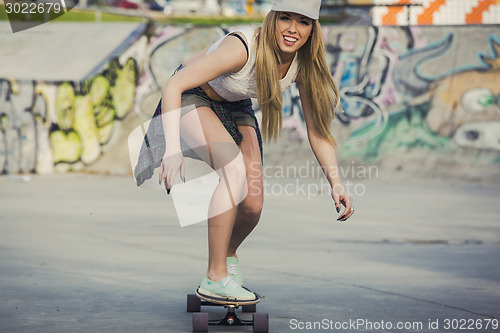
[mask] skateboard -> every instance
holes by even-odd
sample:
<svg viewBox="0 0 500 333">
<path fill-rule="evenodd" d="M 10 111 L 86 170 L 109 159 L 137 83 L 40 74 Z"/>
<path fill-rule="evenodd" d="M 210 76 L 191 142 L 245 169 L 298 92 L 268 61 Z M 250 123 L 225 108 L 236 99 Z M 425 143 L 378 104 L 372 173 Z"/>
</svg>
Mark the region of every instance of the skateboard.
<svg viewBox="0 0 500 333">
<path fill-rule="evenodd" d="M 227 300 L 209 297 L 198 293 L 198 288 L 195 294 L 187 294 L 187 312 L 193 313 L 192 322 L 192 326 L 193 332 L 208 332 L 209 325 L 224 326 L 253 326 L 253 333 L 268 333 L 269 327 L 269 319 L 268 314 L 255 313 L 256 311 L 256 304 L 262 299 L 259 295 L 255 293 L 257 299 L 250 301 L 241 301 Z M 218 306 L 226 308 L 226 314 L 222 319 L 214 320 L 209 320 L 209 314 L 205 312 L 201 312 L 201 306 Z M 244 320 L 239 318 L 236 311 L 240 306 L 243 313 L 253 313 L 252 320 Z"/>
</svg>

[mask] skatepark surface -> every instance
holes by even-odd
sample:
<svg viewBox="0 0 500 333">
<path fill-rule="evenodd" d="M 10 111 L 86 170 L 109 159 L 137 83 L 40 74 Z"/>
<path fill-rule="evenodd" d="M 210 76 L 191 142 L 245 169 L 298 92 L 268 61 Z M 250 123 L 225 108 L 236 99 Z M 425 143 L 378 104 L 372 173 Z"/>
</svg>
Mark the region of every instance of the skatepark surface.
<svg viewBox="0 0 500 333">
<path fill-rule="evenodd" d="M 282 194 L 276 188 L 298 182 L 288 179 L 270 179 L 260 224 L 239 251 L 246 286 L 264 297 L 257 307 L 258 313 L 270 313 L 270 332 L 498 332 L 493 326 L 500 318 L 500 186 L 452 180 L 397 180 L 368 179 L 356 181 L 355 214 L 347 223 L 336 222 L 337 213 L 328 194 L 320 191 L 311 196 L 304 190 Z M 79 174 L 28 176 L 0 176 L 0 332 L 191 332 L 191 314 L 186 312 L 186 293 L 193 293 L 205 273 L 207 253 L 206 221 L 180 228 L 172 198 L 160 188 L 137 188 L 132 177 Z M 209 332 L 251 332 L 251 328 L 210 328 Z M 223 308 L 209 308 L 210 317 L 223 316 Z"/>
</svg>

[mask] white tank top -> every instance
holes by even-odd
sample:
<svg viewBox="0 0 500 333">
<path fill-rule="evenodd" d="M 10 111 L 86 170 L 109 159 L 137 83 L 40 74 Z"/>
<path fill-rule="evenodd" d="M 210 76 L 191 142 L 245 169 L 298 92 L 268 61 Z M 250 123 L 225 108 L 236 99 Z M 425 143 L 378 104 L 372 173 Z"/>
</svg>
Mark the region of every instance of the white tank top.
<svg viewBox="0 0 500 333">
<path fill-rule="evenodd" d="M 255 74 L 256 48 L 254 38 L 254 33 L 258 27 L 248 27 L 236 31 L 241 32 L 245 36 L 249 50 L 249 56 L 245 65 L 240 71 L 233 73 L 227 73 L 207 83 L 224 99 L 231 102 L 242 100 L 249 98 L 257 98 L 257 94 Z M 298 59 L 296 54 L 285 77 L 280 80 L 281 91 L 286 90 L 295 80 L 297 76 L 299 68 Z M 209 53 L 216 49 L 225 37 L 223 37 L 210 47 L 207 53 Z"/>
</svg>

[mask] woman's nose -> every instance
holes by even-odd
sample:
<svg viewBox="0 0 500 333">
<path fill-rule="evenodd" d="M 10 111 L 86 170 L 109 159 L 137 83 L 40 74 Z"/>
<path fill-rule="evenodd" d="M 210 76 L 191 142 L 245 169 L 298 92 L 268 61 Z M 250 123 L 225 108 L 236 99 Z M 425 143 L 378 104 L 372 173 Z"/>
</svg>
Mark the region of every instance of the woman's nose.
<svg viewBox="0 0 500 333">
<path fill-rule="evenodd" d="M 296 24 L 295 20 L 290 20 L 290 23 L 288 29 L 289 32 L 296 32 Z"/>
</svg>

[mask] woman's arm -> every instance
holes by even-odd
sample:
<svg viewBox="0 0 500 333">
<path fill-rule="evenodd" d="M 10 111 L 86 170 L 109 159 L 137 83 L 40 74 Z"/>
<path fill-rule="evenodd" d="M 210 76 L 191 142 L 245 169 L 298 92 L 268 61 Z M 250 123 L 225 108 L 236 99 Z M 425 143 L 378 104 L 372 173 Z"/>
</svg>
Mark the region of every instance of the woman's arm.
<svg viewBox="0 0 500 333">
<path fill-rule="evenodd" d="M 307 134 L 312 150 L 326 177 L 332 188 L 332 196 L 338 213 L 340 211 L 341 203 L 345 206 L 345 210 L 337 220 L 345 221 L 353 214 L 352 205 L 352 197 L 345 191 L 340 178 L 336 154 L 335 148 L 330 142 L 330 141 L 322 137 L 317 130 L 312 118 L 312 111 L 308 102 L 304 87 L 301 81 L 300 77 L 297 78 L 303 113 L 306 122 Z"/>
<path fill-rule="evenodd" d="M 196 57 L 167 81 L 162 88 L 162 120 L 166 144 L 166 150 L 160 172 L 160 182 L 163 181 L 167 189 L 171 188 L 175 181 L 176 174 L 179 169 L 181 170 L 181 178 L 184 179 L 183 158 L 177 158 L 182 156 L 180 144 L 181 95 L 183 91 L 199 86 L 226 73 L 232 72 L 236 72 L 243 68 L 247 60 L 246 50 L 242 43 L 236 38 L 233 37 L 229 38 L 225 38 L 215 50 L 207 54 Z"/>
</svg>

